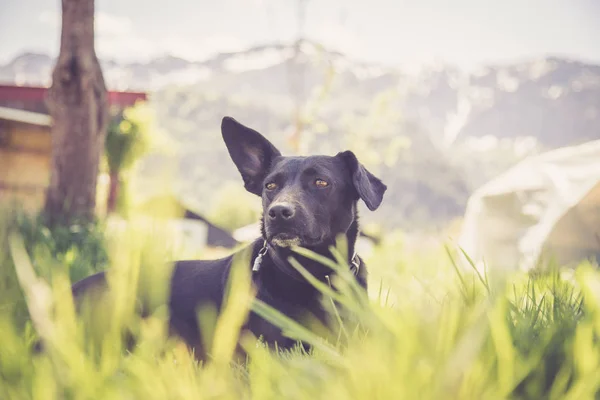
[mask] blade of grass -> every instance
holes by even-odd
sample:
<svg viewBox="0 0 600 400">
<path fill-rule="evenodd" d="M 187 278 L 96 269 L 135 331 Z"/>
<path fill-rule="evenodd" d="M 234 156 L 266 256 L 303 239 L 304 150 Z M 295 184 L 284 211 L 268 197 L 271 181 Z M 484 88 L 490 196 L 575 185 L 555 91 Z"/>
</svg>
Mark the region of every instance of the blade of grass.
<svg viewBox="0 0 600 400">
<path fill-rule="evenodd" d="M 487 276 L 484 278 L 479 271 L 474 262 L 468 255 L 465 250 L 461 247 L 459 245 L 459 249 L 461 252 L 465 257 L 470 265 L 476 273 L 482 283 L 488 292 L 490 291 L 488 282 L 487 281 Z"/>
<path fill-rule="evenodd" d="M 342 359 L 340 354 L 334 348 L 322 341 L 320 337 L 279 311 L 259 299 L 255 299 L 252 304 L 251 309 L 257 314 L 266 320 L 282 329 L 283 333 L 287 336 L 295 340 L 303 341 L 307 343 L 331 357 L 336 361 L 341 363 Z"/>
<path fill-rule="evenodd" d="M 448 256 L 455 271 L 458 276 L 461 283 L 461 289 L 460 291 L 465 301 L 468 301 L 468 293 L 467 295 L 468 290 L 467 286 L 457 264 L 456 263 L 447 245 L 444 246 L 444 247 Z"/>
</svg>

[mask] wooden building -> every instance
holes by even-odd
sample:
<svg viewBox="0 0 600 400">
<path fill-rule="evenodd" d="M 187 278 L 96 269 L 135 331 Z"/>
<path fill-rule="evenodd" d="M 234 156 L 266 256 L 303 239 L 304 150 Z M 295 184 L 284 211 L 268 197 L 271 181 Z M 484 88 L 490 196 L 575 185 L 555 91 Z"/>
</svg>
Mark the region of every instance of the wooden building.
<svg viewBox="0 0 600 400">
<path fill-rule="evenodd" d="M 49 180 L 51 145 L 50 131 L 51 119 L 48 115 L 4 107 L 0 107 L 0 201 L 3 203 L 15 201 L 26 210 L 35 210 L 43 203 L 45 191 Z"/>
<path fill-rule="evenodd" d="M 0 85 L 0 107 L 4 107 L 36 112 L 44 114 L 48 114 L 48 110 L 46 102 L 47 91 L 49 88 L 41 87 L 5 85 Z M 147 94 L 143 92 L 133 92 L 109 91 L 107 94 L 109 105 L 122 108 L 134 105 L 138 101 L 147 101 Z"/>
<path fill-rule="evenodd" d="M 43 205 L 46 189 L 49 183 L 51 155 L 51 119 L 48 112 L 45 100 L 48 88 L 0 85 L 0 205 L 15 202 L 23 208 L 29 211 L 36 211 Z M 146 93 L 130 92 L 108 92 L 110 107 L 122 108 L 134 105 L 136 101 L 146 101 Z"/>
</svg>

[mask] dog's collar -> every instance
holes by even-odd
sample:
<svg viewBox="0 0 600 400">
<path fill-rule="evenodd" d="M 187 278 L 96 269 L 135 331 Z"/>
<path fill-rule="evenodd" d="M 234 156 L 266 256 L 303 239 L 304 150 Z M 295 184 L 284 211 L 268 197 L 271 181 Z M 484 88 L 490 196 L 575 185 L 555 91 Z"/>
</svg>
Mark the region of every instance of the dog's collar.
<svg viewBox="0 0 600 400">
<path fill-rule="evenodd" d="M 256 273 L 259 272 L 264 256 L 268 250 L 268 244 L 266 240 L 265 240 L 262 247 L 259 252 L 253 263 L 252 272 Z M 358 255 L 355 251 L 350 262 L 350 269 L 352 273 L 356 276 L 358 274 L 360 266 L 360 261 Z"/>
</svg>

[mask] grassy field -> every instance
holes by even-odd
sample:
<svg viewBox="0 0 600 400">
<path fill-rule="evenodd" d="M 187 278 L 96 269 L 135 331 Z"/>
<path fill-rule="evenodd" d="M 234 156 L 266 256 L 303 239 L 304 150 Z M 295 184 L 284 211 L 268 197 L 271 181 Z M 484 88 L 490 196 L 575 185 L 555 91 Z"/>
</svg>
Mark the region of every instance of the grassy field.
<svg viewBox="0 0 600 400">
<path fill-rule="evenodd" d="M 357 314 L 356 324 L 344 326 L 327 342 L 251 300 L 247 273 L 236 274 L 232 284 L 236 288 L 222 317 L 215 321 L 211 338 L 212 362 L 202 366 L 194 362 L 181 344 L 165 338 L 164 323 L 167 311 L 161 304 L 167 294 L 168 270 L 162 262 L 172 256 L 157 231 L 129 229 L 104 235 L 104 227 L 74 227 L 50 231 L 30 219 L 10 217 L 0 222 L 0 399 L 414 399 L 600 399 L 600 275 L 593 264 L 584 264 L 570 274 L 554 270 L 534 275 L 516 274 L 491 278 L 454 267 L 455 250 L 419 253 L 405 251 L 401 234 L 389 235 L 367 260 L 371 272 L 369 299 L 357 295 L 352 285 L 346 285 L 339 296 L 323 288 L 325 301 L 331 303 L 331 296 Z M 291 336 L 308 341 L 316 347 L 311 355 L 298 351 L 282 354 L 271 353 L 251 338 L 243 338 L 251 357 L 247 364 L 231 359 L 239 325 L 250 307 L 283 326 Z M 103 311 L 87 309 L 77 318 L 69 290 L 70 282 L 111 265 L 111 295 L 98 301 Z M 142 321 L 134 315 L 136 300 L 126 288 L 137 287 L 140 300 L 152 305 L 153 314 Z M 125 350 L 119 331 L 125 326 L 136 335 L 139 344 L 130 352 Z M 46 352 L 34 356 L 31 349 L 38 336 L 44 337 Z M 216 320 L 208 309 L 201 316 L 206 321 Z"/>
</svg>

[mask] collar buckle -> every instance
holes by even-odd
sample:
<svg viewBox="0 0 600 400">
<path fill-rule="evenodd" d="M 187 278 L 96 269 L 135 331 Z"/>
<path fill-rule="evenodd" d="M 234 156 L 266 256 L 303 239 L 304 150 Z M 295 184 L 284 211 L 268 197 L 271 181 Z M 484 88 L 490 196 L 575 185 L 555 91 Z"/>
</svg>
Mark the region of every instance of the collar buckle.
<svg viewBox="0 0 600 400">
<path fill-rule="evenodd" d="M 254 272 L 258 272 L 259 271 L 261 266 L 262 260 L 268 249 L 267 247 L 267 243 L 265 240 L 263 246 L 261 249 L 258 254 L 253 263 L 252 271 Z"/>
<path fill-rule="evenodd" d="M 351 264 L 350 269 L 352 273 L 356 276 L 358 274 L 360 266 L 360 261 L 356 252 L 355 251 L 351 260 Z"/>
</svg>

